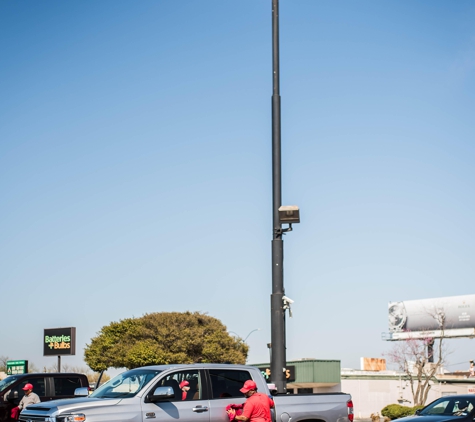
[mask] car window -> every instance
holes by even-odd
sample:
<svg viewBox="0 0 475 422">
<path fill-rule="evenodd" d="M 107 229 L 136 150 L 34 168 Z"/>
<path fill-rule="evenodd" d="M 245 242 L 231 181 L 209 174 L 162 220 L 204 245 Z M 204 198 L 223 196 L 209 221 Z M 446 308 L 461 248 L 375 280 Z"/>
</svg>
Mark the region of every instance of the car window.
<svg viewBox="0 0 475 422">
<path fill-rule="evenodd" d="M 202 384 L 199 370 L 187 370 L 185 371 L 180 371 L 172 373 L 161 379 L 155 388 L 161 386 L 169 386 L 173 388 L 174 394 L 174 398 L 170 399 L 170 401 L 180 401 L 184 400 L 189 401 L 202 399 Z"/>
<path fill-rule="evenodd" d="M 244 370 L 233 370 L 220 369 L 216 370 L 209 370 L 210 380 L 211 378 L 212 398 L 216 399 L 219 398 L 226 398 L 237 397 L 242 398 L 245 396 L 240 391 L 245 381 L 252 379 L 252 378 L 249 372 Z"/>
<path fill-rule="evenodd" d="M 434 405 L 430 412 L 430 414 L 442 414 L 446 413 L 446 411 L 450 403 L 450 400 L 444 400 Z"/>
<path fill-rule="evenodd" d="M 82 387 L 80 377 L 54 377 L 54 396 L 73 396 L 76 389 Z"/>
<path fill-rule="evenodd" d="M 37 394 L 38 396 L 42 397 L 46 396 L 45 381 L 46 380 L 42 377 L 38 378 L 23 378 L 19 385 L 13 389 L 18 391 L 18 397 L 21 398 L 24 396 L 25 392 L 23 391 L 23 387 L 28 383 L 32 384 L 33 386 L 33 392 Z"/>
<path fill-rule="evenodd" d="M 459 416 L 466 415 L 474 409 L 475 398 L 471 398 L 467 399 L 460 397 L 444 397 L 440 399 L 435 401 L 422 410 L 420 414 L 423 415 L 442 415 Z"/>
<path fill-rule="evenodd" d="M 465 399 L 457 399 L 455 403 L 452 412 L 455 416 L 459 416 L 466 415 L 472 411 L 474 407 L 473 403 L 472 402 Z"/>
</svg>

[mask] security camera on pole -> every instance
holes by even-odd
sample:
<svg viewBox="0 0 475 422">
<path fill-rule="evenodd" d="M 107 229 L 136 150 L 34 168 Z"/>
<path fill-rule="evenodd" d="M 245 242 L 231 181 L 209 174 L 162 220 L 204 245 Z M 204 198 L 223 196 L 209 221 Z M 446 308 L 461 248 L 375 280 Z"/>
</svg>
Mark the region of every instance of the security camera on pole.
<svg viewBox="0 0 475 422">
<path fill-rule="evenodd" d="M 278 394 L 286 394 L 286 388 L 285 370 L 286 362 L 285 317 L 285 312 L 294 301 L 285 296 L 283 277 L 283 237 L 284 233 L 292 230 L 292 223 L 300 223 L 299 207 L 295 206 L 282 206 L 281 181 L 281 119 L 279 69 L 279 7 L 278 0 L 272 0 L 273 67 L 272 123 L 272 148 L 273 188 L 273 229 L 272 252 L 272 284 L 271 307 L 271 380 L 275 384 Z M 281 224 L 288 224 L 288 228 L 283 228 Z"/>
</svg>

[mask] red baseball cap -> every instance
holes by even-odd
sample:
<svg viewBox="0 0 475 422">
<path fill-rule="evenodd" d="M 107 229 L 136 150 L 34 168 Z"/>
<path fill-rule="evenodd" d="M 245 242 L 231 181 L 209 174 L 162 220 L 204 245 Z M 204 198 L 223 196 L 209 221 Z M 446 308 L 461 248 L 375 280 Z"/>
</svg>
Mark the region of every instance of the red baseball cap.
<svg viewBox="0 0 475 422">
<path fill-rule="evenodd" d="M 183 386 L 188 386 L 190 385 L 188 381 L 185 380 L 183 381 L 179 384 L 180 389 L 181 388 L 185 387 Z"/>
<path fill-rule="evenodd" d="M 246 393 L 251 390 L 257 390 L 257 386 L 255 382 L 251 380 L 246 380 L 243 386 L 244 387 L 239 390 L 243 393 Z"/>
<path fill-rule="evenodd" d="M 33 390 L 33 385 L 30 383 L 28 383 L 21 389 L 25 391 L 29 390 Z"/>
</svg>

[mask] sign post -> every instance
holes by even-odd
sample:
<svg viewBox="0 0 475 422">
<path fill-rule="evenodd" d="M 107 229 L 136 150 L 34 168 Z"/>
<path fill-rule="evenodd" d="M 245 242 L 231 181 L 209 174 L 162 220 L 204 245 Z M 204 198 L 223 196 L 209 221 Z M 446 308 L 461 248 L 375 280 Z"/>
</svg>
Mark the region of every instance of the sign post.
<svg viewBox="0 0 475 422">
<path fill-rule="evenodd" d="M 66 327 L 62 328 L 44 329 L 43 346 L 44 356 L 58 356 L 58 372 L 61 372 L 61 355 L 75 355 L 76 337 L 76 327 Z"/>
</svg>

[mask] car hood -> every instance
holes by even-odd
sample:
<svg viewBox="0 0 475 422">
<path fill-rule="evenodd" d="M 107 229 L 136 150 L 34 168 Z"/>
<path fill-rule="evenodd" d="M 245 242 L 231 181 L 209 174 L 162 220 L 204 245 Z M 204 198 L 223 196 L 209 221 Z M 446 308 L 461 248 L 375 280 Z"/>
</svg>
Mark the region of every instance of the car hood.
<svg viewBox="0 0 475 422">
<path fill-rule="evenodd" d="M 27 406 L 23 413 L 36 412 L 47 412 L 50 414 L 54 412 L 58 412 L 62 413 L 79 409 L 83 409 L 95 407 L 117 405 L 122 400 L 117 398 L 105 399 L 91 398 L 85 397 L 83 398 L 65 399 L 49 401 Z"/>
<path fill-rule="evenodd" d="M 466 418 L 463 416 L 457 416 L 437 415 L 413 415 L 415 416 L 410 416 L 398 419 L 398 422 L 450 422 L 454 422 L 458 420 L 461 421 Z"/>
</svg>

